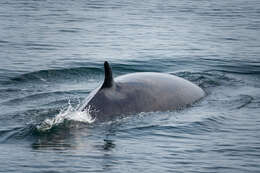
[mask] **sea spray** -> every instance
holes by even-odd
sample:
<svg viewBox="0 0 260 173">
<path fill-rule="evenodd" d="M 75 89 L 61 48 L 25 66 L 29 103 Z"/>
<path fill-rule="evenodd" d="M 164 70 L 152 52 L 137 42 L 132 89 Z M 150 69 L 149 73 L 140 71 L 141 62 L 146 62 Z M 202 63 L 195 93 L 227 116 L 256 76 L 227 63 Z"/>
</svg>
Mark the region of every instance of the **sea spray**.
<svg viewBox="0 0 260 173">
<path fill-rule="evenodd" d="M 62 110 L 54 117 L 45 119 L 42 123 L 37 126 L 37 130 L 41 132 L 45 132 L 51 129 L 56 126 L 63 124 L 66 121 L 71 121 L 87 123 L 91 124 L 92 123 L 95 121 L 95 118 L 92 118 L 91 113 L 90 115 L 91 111 L 90 107 L 83 111 L 80 109 L 80 105 L 82 104 L 79 104 L 75 107 L 71 106 L 70 101 L 68 103 L 68 107 L 64 109 L 60 109 Z"/>
</svg>

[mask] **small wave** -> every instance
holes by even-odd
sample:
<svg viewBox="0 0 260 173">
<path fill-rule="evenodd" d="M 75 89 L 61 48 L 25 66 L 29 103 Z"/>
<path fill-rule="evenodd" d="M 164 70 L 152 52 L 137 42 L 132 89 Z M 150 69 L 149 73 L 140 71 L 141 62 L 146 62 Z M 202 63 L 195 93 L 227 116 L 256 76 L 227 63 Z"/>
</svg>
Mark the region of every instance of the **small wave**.
<svg viewBox="0 0 260 173">
<path fill-rule="evenodd" d="M 22 128 L 23 127 L 10 127 L 12 128 L 1 130 L 0 131 L 0 142 L 3 142 L 9 140 L 7 139 L 13 138 L 11 137 L 17 135 Z"/>
<path fill-rule="evenodd" d="M 254 97 L 250 95 L 241 94 L 237 96 L 233 96 L 232 98 L 228 98 L 220 100 L 220 103 L 224 105 L 231 110 L 236 110 L 244 108 L 248 106 L 254 101 Z"/>
<path fill-rule="evenodd" d="M 61 91 L 45 92 L 41 92 L 33 94 L 30 94 L 22 97 L 12 98 L 8 100 L 1 102 L 0 103 L 4 105 L 24 104 L 27 103 L 31 104 L 32 101 L 34 101 L 48 98 L 49 97 L 55 97 L 55 100 L 44 104 L 42 105 L 52 105 L 58 103 L 64 103 L 64 101 L 68 101 L 66 99 L 58 100 L 56 99 L 60 96 L 62 96 L 74 94 L 86 94 L 90 93 L 88 91 L 80 90 L 71 90 L 67 91 Z M 1 88 L 0 90 L 1 92 Z M 1 97 L 1 93 L 0 95 Z"/>
<path fill-rule="evenodd" d="M 226 73 L 236 74 L 249 75 L 259 75 L 260 73 L 260 64 L 258 60 L 241 60 L 227 59 L 229 60 L 221 59 L 222 60 L 216 59 L 211 59 L 204 58 L 201 62 L 213 67 L 214 70 L 219 72 Z"/>
<path fill-rule="evenodd" d="M 185 138 L 189 135 L 200 135 L 210 133 L 223 132 L 229 129 L 224 128 L 225 122 L 229 120 L 223 115 L 214 116 L 214 114 L 206 113 L 203 115 L 196 115 L 197 113 L 191 110 L 192 111 L 170 112 L 161 112 L 145 113 L 145 117 L 140 114 L 136 117 L 140 117 L 140 115 L 143 117 L 141 121 L 140 119 L 136 120 L 132 116 L 131 120 L 123 122 L 122 121 L 118 124 L 122 124 L 118 131 L 129 134 L 136 135 L 136 134 L 149 135 L 160 137 L 170 137 L 175 139 L 178 138 Z M 164 116 L 163 120 L 161 116 Z"/>
<path fill-rule="evenodd" d="M 195 83 L 207 91 L 208 91 L 209 88 L 212 88 L 217 87 L 223 85 L 230 85 L 230 82 L 234 83 L 235 81 L 236 83 L 235 79 L 229 77 L 223 73 L 221 72 L 213 71 L 197 72 L 181 71 L 177 71 L 179 72 L 171 73 L 169 74 L 174 74 L 178 76 L 186 79 Z"/>
<path fill-rule="evenodd" d="M 72 28 L 70 29 L 63 29 L 59 30 L 59 32 L 66 33 L 75 33 L 79 32 L 80 29 L 78 28 Z"/>
<path fill-rule="evenodd" d="M 30 137 L 33 132 L 35 128 L 33 124 L 33 123 L 28 122 L 25 126 L 20 126 L 8 127 L 7 129 L 1 130 L 0 131 L 0 143 L 4 143 L 11 140 L 17 140 L 24 139 L 28 137 Z"/>
<path fill-rule="evenodd" d="M 60 126 L 61 125 L 69 121 L 81 122 L 90 124 L 94 122 L 95 120 L 90 114 L 91 112 L 89 107 L 86 111 L 83 111 L 79 110 L 80 104 L 74 108 L 69 102 L 69 105 L 67 109 L 65 109 L 61 110 L 59 114 L 58 114 L 53 118 L 48 118 L 44 120 L 41 124 L 36 126 L 36 127 L 39 132 L 44 132 L 48 131 L 54 127 Z"/>
<path fill-rule="evenodd" d="M 96 73 L 101 73 L 101 68 L 91 67 L 79 67 L 77 68 L 73 68 L 57 69 L 41 70 L 33 72 L 23 74 L 16 77 L 11 78 L 11 81 L 18 82 L 34 82 L 32 81 L 40 82 L 44 82 L 61 80 L 78 79 L 83 78 L 81 77 L 88 78 L 90 73 L 92 75 Z"/>
<path fill-rule="evenodd" d="M 0 44 L 3 43 L 5 44 L 8 43 L 10 42 L 5 40 L 0 40 Z"/>
</svg>

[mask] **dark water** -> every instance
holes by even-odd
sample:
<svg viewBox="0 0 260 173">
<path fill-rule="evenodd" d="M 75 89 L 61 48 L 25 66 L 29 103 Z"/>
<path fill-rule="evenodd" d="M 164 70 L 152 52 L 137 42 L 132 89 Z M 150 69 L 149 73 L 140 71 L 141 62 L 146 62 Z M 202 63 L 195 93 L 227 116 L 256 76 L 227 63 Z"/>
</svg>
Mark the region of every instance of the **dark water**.
<svg viewBox="0 0 260 173">
<path fill-rule="evenodd" d="M 242 1 L 244 0 L 216 1 L 205 0 L 193 1 L 184 0 L 158 1 L 154 0 L 146 1 L 113 1 L 65 0 L 61 1 L 47 0 L 1 0 L 0 7 L 0 172 L 121 172 L 236 172 L 260 172 L 260 25 L 260 1 L 256 0 Z M 202 101 L 182 111 L 148 113 L 144 113 L 103 123 L 92 122 L 87 115 L 76 111 L 89 93 L 103 81 L 103 71 L 102 62 L 107 59 L 112 65 L 115 76 L 132 72 L 153 71 L 175 74 L 200 85 L 208 94 Z"/>
</svg>

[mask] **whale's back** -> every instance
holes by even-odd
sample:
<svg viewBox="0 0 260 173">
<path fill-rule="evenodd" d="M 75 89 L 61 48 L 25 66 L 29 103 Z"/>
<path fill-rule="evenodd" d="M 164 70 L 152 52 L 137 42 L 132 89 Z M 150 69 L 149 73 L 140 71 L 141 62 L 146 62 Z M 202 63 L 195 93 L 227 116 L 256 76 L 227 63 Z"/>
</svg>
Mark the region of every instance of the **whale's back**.
<svg viewBox="0 0 260 173">
<path fill-rule="evenodd" d="M 201 88 L 189 81 L 174 75 L 160 73 L 150 72 L 144 72 L 140 73 L 134 73 L 125 75 L 115 78 L 115 81 L 118 86 L 122 88 L 122 92 L 126 93 L 130 95 L 135 95 L 140 94 L 136 98 L 141 96 L 142 104 L 147 104 L 146 107 L 152 106 L 151 110 L 155 111 L 157 110 L 161 111 L 170 110 L 176 109 L 193 103 L 203 97 L 205 93 Z"/>
<path fill-rule="evenodd" d="M 96 92 L 90 100 L 88 105 L 94 109 L 93 114 L 96 118 L 102 120 L 110 118 L 115 116 L 122 115 L 133 114 L 142 112 L 161 111 L 165 111 L 179 109 L 188 105 L 189 105 L 203 97 L 205 94 L 201 88 L 194 84 L 182 78 L 173 75 L 151 72 L 142 72 L 140 73 L 134 73 L 121 76 L 118 77 L 113 80 L 113 85 L 110 87 L 102 87 L 98 90 Z"/>
</svg>

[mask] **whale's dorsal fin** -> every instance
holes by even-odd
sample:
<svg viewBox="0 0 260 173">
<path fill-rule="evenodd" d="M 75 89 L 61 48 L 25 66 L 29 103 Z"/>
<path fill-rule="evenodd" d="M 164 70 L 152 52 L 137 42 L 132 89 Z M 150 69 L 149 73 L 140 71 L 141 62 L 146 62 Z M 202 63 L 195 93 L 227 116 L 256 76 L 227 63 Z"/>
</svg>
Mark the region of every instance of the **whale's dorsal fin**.
<svg viewBox="0 0 260 173">
<path fill-rule="evenodd" d="M 105 88 L 109 88 L 113 86 L 114 81 L 113 80 L 112 71 L 110 66 L 108 62 L 106 61 L 105 60 L 104 65 L 105 78 L 102 86 L 101 89 Z"/>
</svg>

